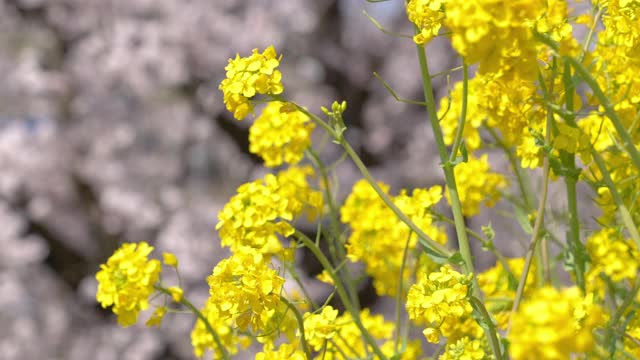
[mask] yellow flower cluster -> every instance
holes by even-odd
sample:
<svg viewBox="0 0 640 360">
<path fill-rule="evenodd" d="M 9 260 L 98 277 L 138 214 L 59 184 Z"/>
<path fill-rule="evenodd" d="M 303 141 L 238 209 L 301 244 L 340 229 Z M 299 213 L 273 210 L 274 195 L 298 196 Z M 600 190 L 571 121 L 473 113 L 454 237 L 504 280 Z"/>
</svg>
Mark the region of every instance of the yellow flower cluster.
<svg viewBox="0 0 640 360">
<path fill-rule="evenodd" d="M 275 351 L 264 351 L 256 354 L 255 360 L 307 360 L 303 351 L 299 350 L 297 344 L 283 344 Z"/>
<path fill-rule="evenodd" d="M 231 354 L 236 354 L 238 351 L 238 345 L 245 347 L 249 345 L 250 339 L 243 337 L 239 337 L 237 333 L 232 327 L 230 317 L 225 321 L 221 321 L 219 309 L 211 303 L 207 302 L 201 312 L 211 326 L 213 330 L 217 335 L 224 349 Z M 196 357 L 203 357 L 208 350 L 212 350 L 214 354 L 213 358 L 218 359 L 222 358 L 223 349 L 219 348 L 213 336 L 203 321 L 198 318 L 191 332 L 191 342 L 194 349 L 194 353 Z"/>
<path fill-rule="evenodd" d="M 296 164 L 302 159 L 304 152 L 311 144 L 311 134 L 314 128 L 314 124 L 309 120 L 308 116 L 297 110 L 289 108 L 285 103 L 275 101 L 267 104 L 260 116 L 256 118 L 254 123 L 249 130 L 249 151 L 263 158 L 267 167 L 274 167 L 279 166 L 285 162 L 289 164 Z"/>
<path fill-rule="evenodd" d="M 371 346 L 364 341 L 361 332 L 350 313 L 345 313 L 339 316 L 333 308 L 326 306 L 321 313 L 311 315 L 305 314 L 305 333 L 310 344 L 314 350 L 319 352 L 319 358 L 326 360 L 343 360 L 366 357 L 368 353 L 372 352 Z M 368 309 L 360 311 L 360 318 L 363 326 L 374 339 L 383 342 L 381 348 L 384 354 L 390 357 L 396 354 L 395 347 L 395 341 L 393 340 L 394 326 L 393 322 L 387 322 L 382 315 L 372 315 Z M 399 358 L 401 360 L 417 360 L 421 352 L 419 342 L 409 342 Z M 308 324 L 311 330 L 307 328 Z"/>
<path fill-rule="evenodd" d="M 113 305 L 113 312 L 117 315 L 118 323 L 125 327 L 136 323 L 139 312 L 148 308 L 148 299 L 154 291 L 154 286 L 158 280 L 161 269 L 161 264 L 157 259 L 149 260 L 148 255 L 153 251 L 153 247 L 144 242 L 138 243 L 125 243 L 107 260 L 106 264 L 102 264 L 100 270 L 96 276 L 98 286 L 96 298 L 103 308 Z"/>
<path fill-rule="evenodd" d="M 459 198 L 462 204 L 462 211 L 465 216 L 473 216 L 478 214 L 480 209 L 481 203 L 488 207 L 494 206 L 500 197 L 500 190 L 507 186 L 507 181 L 505 177 L 499 174 L 490 172 L 489 164 L 486 153 L 479 159 L 470 156 L 467 162 L 461 163 L 455 166 L 454 170 Z M 447 200 L 450 202 L 449 190 L 446 193 Z"/>
<path fill-rule="evenodd" d="M 384 203 L 368 182 L 360 180 L 353 187 L 352 191 L 341 208 L 341 221 L 351 227 L 351 234 L 348 239 L 347 250 L 348 257 L 353 261 L 361 260 L 366 266 L 367 273 L 373 277 L 375 289 L 378 295 L 396 296 L 399 278 L 408 281 L 413 266 L 410 261 L 405 268 L 405 272 L 401 274 L 402 263 L 405 245 L 411 250 L 417 246 L 417 237 Z M 439 202 L 442 197 L 442 189 L 439 185 L 427 189 L 415 189 L 410 196 L 406 191 L 402 191 L 399 195 L 393 198 L 394 203 L 421 229 L 434 240 L 442 244 L 446 243 L 447 239 L 444 231 L 433 223 L 430 208 Z M 388 185 L 380 184 L 384 191 L 388 191 Z"/>
<path fill-rule="evenodd" d="M 217 308 L 219 320 L 231 319 L 240 330 L 246 330 L 250 327 L 254 332 L 262 330 L 273 314 L 273 310 L 278 309 L 281 304 L 280 294 L 285 280 L 269 267 L 264 255 L 251 248 L 246 248 L 242 251 L 234 253 L 231 257 L 220 261 L 213 270 L 212 274 L 207 279 L 210 289 L 210 297 L 208 301 L 209 306 Z"/>
<path fill-rule="evenodd" d="M 486 355 L 481 341 L 477 340 L 471 340 L 469 337 L 465 337 L 458 340 L 457 342 L 447 345 L 445 353 L 439 357 L 439 360 L 480 360 L 489 359 L 490 357 Z"/>
<path fill-rule="evenodd" d="M 233 196 L 218 215 L 219 222 L 216 226 L 223 246 L 229 246 L 234 252 L 243 247 L 251 247 L 265 254 L 276 254 L 282 252 L 282 246 L 277 235 L 288 236 L 294 232 L 293 227 L 288 223 L 308 208 L 313 215 L 322 205 L 322 195 L 310 188 L 306 178 L 314 173 L 310 167 L 291 167 L 275 175 L 269 174 L 263 179 L 241 185 L 237 191 L 237 195 Z"/>
<path fill-rule="evenodd" d="M 638 270 L 640 266 L 638 250 L 629 239 L 624 239 L 619 230 L 611 228 L 604 228 L 588 237 L 586 245 L 588 254 L 591 262 L 591 266 L 586 276 L 588 285 L 592 286 L 594 291 L 598 290 L 603 292 L 605 288 L 601 278 L 601 274 L 605 275 L 614 282 L 619 282 L 625 280 L 633 281 L 637 276 Z"/>
<path fill-rule="evenodd" d="M 559 290 L 549 287 L 534 290 L 521 305 L 519 309 L 513 316 L 512 329 L 518 329 L 509 333 L 510 353 L 514 360 L 539 359 L 559 360 L 571 358 L 571 354 L 588 353 L 594 349 L 594 339 L 593 330 L 604 324 L 604 317 L 602 308 L 598 305 L 591 303 L 592 297 L 583 297 L 579 289 L 575 287 Z"/>
<path fill-rule="evenodd" d="M 480 63 L 480 73 L 495 72 L 509 73 L 516 72 L 524 78 L 530 78 L 536 74 L 536 46 L 533 37 L 532 28 L 534 21 L 542 15 L 546 6 L 546 0 L 527 0 L 507 1 L 485 0 L 470 1 L 466 0 L 447 0 L 446 5 L 446 15 L 445 24 L 452 32 L 452 45 L 470 63 Z"/>
<path fill-rule="evenodd" d="M 602 43 L 610 44 L 621 50 L 624 54 L 628 61 L 640 61 L 640 5 L 636 0 L 609 0 L 607 3 L 606 11 L 602 18 L 605 30 L 599 33 Z"/>
<path fill-rule="evenodd" d="M 280 71 L 276 69 L 280 65 L 281 56 L 278 57 L 273 46 L 269 46 L 260 54 L 257 49 L 253 49 L 252 55 L 245 57 L 240 57 L 238 53 L 234 59 L 230 59 L 228 64 L 225 68 L 226 72 L 226 77 L 218 87 L 223 92 L 224 100 L 227 110 L 231 112 L 236 119 L 240 120 L 246 117 L 253 109 L 250 99 L 257 94 L 263 94 L 276 95 L 283 92 L 283 86 L 281 82 L 282 75 Z"/>
<path fill-rule="evenodd" d="M 410 0 L 406 6 L 406 10 L 408 18 L 419 29 L 419 33 L 412 38 L 418 44 L 424 44 L 428 42 L 437 35 L 444 19 L 444 1 L 440 0 Z"/>
<path fill-rule="evenodd" d="M 407 311 L 410 319 L 419 324 L 428 325 L 423 333 L 429 342 L 438 343 L 442 325 L 451 322 L 457 322 L 461 317 L 470 315 L 473 310 L 468 299 L 469 295 L 471 276 L 462 275 L 449 267 L 443 266 L 439 271 L 430 273 L 426 276 L 419 278 L 417 283 L 411 286 L 409 290 L 406 305 Z M 445 336 L 449 336 L 449 333 L 441 332 Z"/>
<path fill-rule="evenodd" d="M 304 318 L 304 327 L 306 338 L 310 346 L 316 351 L 321 350 L 325 345 L 327 341 L 331 339 L 336 335 L 338 327 L 336 323 L 336 319 L 338 316 L 338 310 L 330 306 L 325 306 L 320 313 L 315 314 L 309 313 L 305 313 Z"/>
</svg>

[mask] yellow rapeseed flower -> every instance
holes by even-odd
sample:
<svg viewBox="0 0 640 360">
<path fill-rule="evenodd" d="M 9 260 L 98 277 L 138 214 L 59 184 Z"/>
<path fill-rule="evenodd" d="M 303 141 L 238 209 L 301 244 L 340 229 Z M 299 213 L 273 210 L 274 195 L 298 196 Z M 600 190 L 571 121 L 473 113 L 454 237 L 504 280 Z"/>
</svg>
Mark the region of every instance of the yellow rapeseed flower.
<svg viewBox="0 0 640 360">
<path fill-rule="evenodd" d="M 274 310 L 287 310 L 282 307 L 281 294 L 283 285 L 285 281 L 277 272 L 268 266 L 268 258 L 253 248 L 246 247 L 236 252 L 230 257 L 219 262 L 207 280 L 210 287 L 210 297 L 208 301 L 209 306 L 217 309 L 220 319 L 231 319 L 238 328 L 244 331 L 250 328 L 254 332 L 264 331 L 265 325 L 274 315 Z"/>
<path fill-rule="evenodd" d="M 290 236 L 296 230 L 288 223 L 307 209 L 313 216 L 322 205 L 322 195 L 317 191 L 311 189 L 306 178 L 314 173 L 311 167 L 291 167 L 275 175 L 269 173 L 263 179 L 244 184 L 238 188 L 237 195 L 233 196 L 218 215 L 219 222 L 216 226 L 220 236 L 222 245 L 230 247 L 233 252 L 244 247 L 251 247 L 265 254 L 278 254 L 284 250 L 277 235 Z"/>
<path fill-rule="evenodd" d="M 410 319 L 419 324 L 427 325 L 425 335 L 430 342 L 435 342 L 440 328 L 444 322 L 457 321 L 462 317 L 470 315 L 472 311 L 469 296 L 471 276 L 461 274 L 447 266 L 442 266 L 440 270 L 419 278 L 417 283 L 411 286 L 408 293 L 406 307 Z"/>
<path fill-rule="evenodd" d="M 468 161 L 458 164 L 454 169 L 459 197 L 462 204 L 462 211 L 465 216 L 473 216 L 479 213 L 481 204 L 487 207 L 493 207 L 500 198 L 500 190 L 507 186 L 507 180 L 503 175 L 491 172 L 487 154 L 483 154 L 479 159 L 469 155 Z M 447 200 L 450 202 L 449 192 L 447 190 L 446 194 Z"/>
<path fill-rule="evenodd" d="M 440 0 L 410 0 L 406 6 L 406 10 L 408 18 L 419 29 L 419 33 L 412 38 L 418 44 L 424 44 L 428 42 L 437 35 L 444 19 L 444 1 Z"/>
<path fill-rule="evenodd" d="M 273 46 L 269 46 L 260 54 L 256 48 L 249 57 L 240 57 L 238 54 L 234 59 L 230 59 L 226 68 L 226 77 L 219 86 L 224 96 L 224 102 L 228 110 L 233 114 L 236 119 L 241 120 L 253 111 L 253 106 L 249 100 L 257 94 L 263 94 L 276 95 L 283 92 L 283 86 L 281 82 L 282 75 L 280 71 L 276 69 L 279 66 L 281 58 L 277 55 Z"/>
<path fill-rule="evenodd" d="M 510 344 L 510 354 L 514 360 L 524 360 L 545 359 L 552 360 L 569 359 L 574 354 L 588 354 L 594 347 L 594 336 L 593 332 L 595 328 L 604 325 L 603 309 L 591 301 L 589 296 L 583 297 L 577 286 L 561 290 L 549 287 L 534 290 L 513 316 L 512 327 L 508 337 Z"/>
<path fill-rule="evenodd" d="M 307 360 L 303 351 L 299 349 L 297 344 L 286 344 L 286 343 L 279 346 L 278 350 L 267 350 L 256 354 L 255 360 Z"/>
<path fill-rule="evenodd" d="M 98 302 L 105 308 L 113 305 L 113 311 L 117 316 L 119 324 L 125 327 L 136 323 L 139 312 L 148 308 L 148 299 L 154 291 L 154 286 L 158 280 L 161 269 L 161 263 L 157 260 L 149 260 L 148 256 L 154 249 L 145 242 L 138 243 L 125 243 L 108 259 L 106 264 L 101 264 L 101 269 L 96 275 L 98 286 L 96 297 Z"/>
<path fill-rule="evenodd" d="M 287 109 L 284 103 L 275 101 L 269 103 L 257 118 L 249 130 L 249 151 L 260 156 L 265 162 L 265 166 L 270 167 L 276 167 L 282 165 L 283 163 L 296 164 L 303 158 L 304 152 L 311 144 L 311 134 L 315 126 L 306 115 L 299 111 L 294 109 Z"/>
<path fill-rule="evenodd" d="M 479 340 L 473 340 L 467 337 L 465 337 L 447 345 L 445 353 L 439 357 L 439 360 L 478 360 L 491 359 L 485 353 L 482 342 Z"/>
</svg>

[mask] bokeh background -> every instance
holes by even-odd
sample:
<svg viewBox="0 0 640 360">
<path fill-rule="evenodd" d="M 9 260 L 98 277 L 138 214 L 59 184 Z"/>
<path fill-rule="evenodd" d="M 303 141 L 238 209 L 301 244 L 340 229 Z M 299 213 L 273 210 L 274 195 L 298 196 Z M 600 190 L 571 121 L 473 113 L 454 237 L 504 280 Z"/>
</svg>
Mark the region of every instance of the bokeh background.
<svg viewBox="0 0 640 360">
<path fill-rule="evenodd" d="M 226 112 L 218 87 L 228 58 L 273 44 L 284 57 L 281 67 L 287 96 L 318 112 L 321 105 L 329 106 L 333 100 L 348 100 L 347 135 L 377 179 L 391 184 L 393 193 L 402 188 L 444 183 L 424 109 L 396 102 L 372 75 L 375 70 L 404 98 L 421 99 L 422 89 L 414 43 L 409 39 L 391 37 L 380 32 L 361 11 L 365 10 L 389 30 L 410 34 L 412 29 L 405 16 L 402 0 L 373 4 L 357 0 L 0 0 L 0 359 L 38 360 L 43 359 L 193 359 L 189 336 L 194 319 L 187 315 L 168 316 L 160 329 L 145 329 L 143 324 L 126 329 L 118 328 L 113 315 L 95 304 L 95 271 L 121 242 L 148 240 L 159 252 L 170 251 L 178 256 L 187 296 L 200 306 L 207 296 L 206 276 L 227 251 L 221 249 L 214 229 L 217 213 L 241 183 L 265 175 L 259 159 L 247 152 L 249 119 L 238 123 Z M 432 74 L 460 65 L 445 39 L 438 38 L 427 48 Z M 508 221 L 497 234 L 506 255 L 522 255 L 524 234 Z M 338 167 L 343 197 L 360 175 L 348 160 Z M 330 290 L 313 278 L 318 267 L 300 266 L 314 294 L 321 298 Z M 383 313 L 390 301 L 377 299 L 365 282 L 362 297 Z M 338 147 L 328 143 L 322 154 L 329 162 L 341 156 Z M 437 77 L 437 98 L 447 95 L 447 76 Z M 476 245 L 475 252 L 483 268 L 493 263 Z M 479 217 L 475 225 L 488 223 L 487 217 Z M 301 264 L 312 264 L 301 254 Z M 493 159 L 498 169 L 503 160 Z"/>
</svg>

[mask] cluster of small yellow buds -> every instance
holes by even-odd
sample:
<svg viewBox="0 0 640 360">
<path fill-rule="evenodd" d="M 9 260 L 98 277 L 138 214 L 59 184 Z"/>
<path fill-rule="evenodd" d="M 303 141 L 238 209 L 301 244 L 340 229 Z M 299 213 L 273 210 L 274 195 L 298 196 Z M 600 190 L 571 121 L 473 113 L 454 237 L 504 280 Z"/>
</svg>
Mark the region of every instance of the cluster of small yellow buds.
<svg viewBox="0 0 640 360">
<path fill-rule="evenodd" d="M 336 335 L 338 327 L 336 323 L 336 319 L 338 316 L 338 310 L 330 306 L 325 306 L 320 313 L 315 314 L 309 313 L 305 313 L 304 320 L 304 327 L 306 336 L 310 346 L 316 351 L 320 351 L 327 341 L 331 339 Z"/>
<path fill-rule="evenodd" d="M 440 0 L 411 0 L 407 3 L 406 10 L 408 18 L 419 29 L 419 33 L 414 36 L 414 41 L 418 44 L 423 44 L 427 43 L 437 35 L 444 19 L 444 1 Z"/>
<path fill-rule="evenodd" d="M 481 341 L 477 340 L 473 340 L 467 337 L 464 337 L 453 343 L 447 345 L 445 353 L 439 357 L 439 360 L 482 360 L 489 359 L 484 350 Z"/>
<path fill-rule="evenodd" d="M 253 109 L 250 99 L 257 94 L 277 95 L 282 93 L 284 89 L 281 81 L 282 75 L 280 71 L 276 69 L 280 63 L 281 57 L 278 57 L 273 46 L 269 46 L 260 54 L 256 48 L 249 57 L 241 57 L 237 54 L 235 59 L 230 59 L 228 64 L 225 68 L 226 72 L 226 77 L 221 83 L 219 88 L 223 93 L 226 106 L 228 111 L 232 113 L 236 119 L 240 120 L 246 117 Z"/>
</svg>

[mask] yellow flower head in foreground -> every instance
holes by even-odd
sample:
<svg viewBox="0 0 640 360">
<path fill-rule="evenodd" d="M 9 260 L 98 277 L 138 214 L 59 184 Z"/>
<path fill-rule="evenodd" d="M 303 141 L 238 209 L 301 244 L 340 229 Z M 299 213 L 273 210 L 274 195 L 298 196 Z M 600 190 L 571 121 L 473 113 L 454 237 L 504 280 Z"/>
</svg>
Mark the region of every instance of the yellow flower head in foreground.
<svg viewBox="0 0 640 360">
<path fill-rule="evenodd" d="M 315 126 L 306 115 L 299 111 L 294 109 L 288 109 L 284 103 L 275 101 L 268 104 L 252 126 L 249 131 L 249 151 L 263 158 L 267 167 L 277 167 L 285 162 L 289 164 L 296 164 L 302 159 L 304 152 L 311 144 L 311 134 Z"/>
<path fill-rule="evenodd" d="M 443 2 L 442 0 L 410 0 L 407 4 L 406 12 L 409 20 L 417 26 L 420 31 L 413 39 L 418 44 L 424 44 L 428 42 L 437 35 L 444 19 Z"/>
<path fill-rule="evenodd" d="M 96 298 L 103 308 L 113 305 L 113 312 L 117 315 L 119 324 L 125 327 L 136 323 L 139 312 L 148 308 L 148 298 L 154 291 L 154 285 L 158 280 L 161 269 L 161 263 L 157 260 L 149 260 L 148 255 L 153 251 L 153 247 L 144 242 L 139 243 L 125 243 L 108 259 L 106 264 L 101 264 L 101 269 L 96 276 L 98 283 Z"/>
<path fill-rule="evenodd" d="M 490 208 L 500 199 L 500 190 L 507 186 L 507 180 L 503 175 L 490 172 L 488 157 L 485 153 L 480 159 L 469 156 L 468 161 L 456 165 L 454 171 L 456 179 L 457 190 L 462 204 L 462 211 L 465 216 L 473 216 L 479 213 L 481 203 Z M 447 200 L 451 203 L 448 190 L 446 193 Z"/>
<path fill-rule="evenodd" d="M 251 55 L 247 57 L 241 57 L 237 54 L 235 59 L 230 59 L 226 68 L 226 77 L 218 87 L 223 93 L 227 110 L 231 112 L 237 120 L 241 120 L 253 111 L 253 107 L 249 100 L 257 94 L 263 94 L 276 95 L 283 92 L 283 86 L 281 82 L 282 75 L 280 71 L 275 69 L 280 65 L 281 56 L 278 57 L 273 46 L 268 46 L 263 53 L 258 53 L 258 49 L 254 49 Z"/>
<path fill-rule="evenodd" d="M 424 333 L 428 340 L 432 342 L 437 339 L 438 328 L 445 322 L 455 321 L 472 313 L 472 308 L 468 298 L 469 294 L 471 277 L 463 275 L 448 267 L 444 266 L 437 272 L 432 272 L 427 276 L 419 277 L 418 282 L 409 289 L 406 306 L 409 318 L 419 324 L 424 324 L 428 326 Z"/>
<path fill-rule="evenodd" d="M 516 360 L 533 359 L 570 359 L 572 354 L 587 353 L 594 348 L 594 339 L 593 332 L 595 328 L 604 324 L 603 309 L 598 305 L 593 303 L 593 296 L 582 297 L 580 290 L 575 287 L 560 290 L 550 287 L 535 290 L 513 316 L 512 329 L 509 335 L 511 357 Z"/>
<path fill-rule="evenodd" d="M 306 178 L 314 172 L 311 167 L 291 167 L 275 175 L 269 174 L 263 179 L 244 184 L 238 188 L 237 195 L 233 196 L 218 215 L 219 222 L 216 226 L 223 246 L 229 246 L 233 252 L 243 247 L 251 247 L 265 254 L 275 254 L 282 252 L 282 246 L 277 235 L 288 236 L 295 232 L 289 222 L 306 209 L 310 209 L 312 216 L 322 205 L 322 195 L 318 192 L 311 189 Z"/>
<path fill-rule="evenodd" d="M 282 309 L 280 296 L 285 280 L 268 266 L 268 258 L 254 249 L 250 248 L 245 248 L 235 253 L 229 258 L 223 260 L 213 269 L 213 273 L 207 279 L 210 289 L 210 297 L 208 301 L 209 306 L 218 309 L 218 316 L 222 319 L 231 319 L 240 330 L 246 330 L 250 327 L 254 333 L 263 330 L 276 310 Z"/>
</svg>

